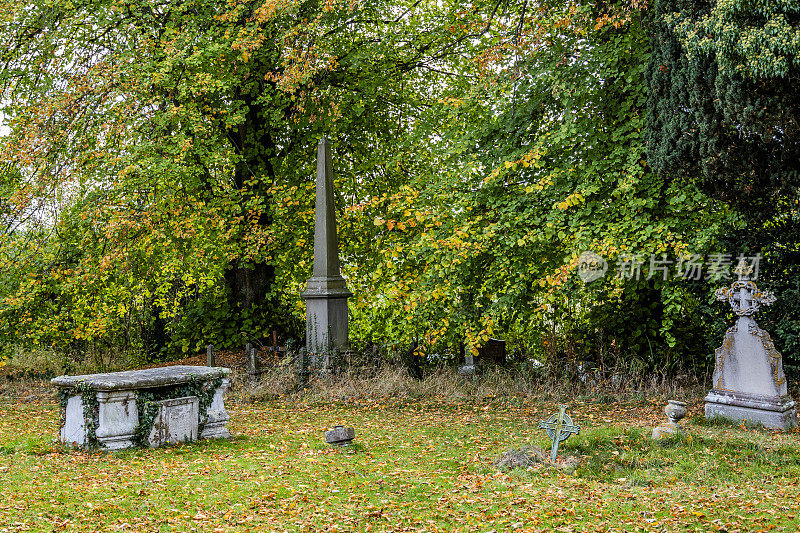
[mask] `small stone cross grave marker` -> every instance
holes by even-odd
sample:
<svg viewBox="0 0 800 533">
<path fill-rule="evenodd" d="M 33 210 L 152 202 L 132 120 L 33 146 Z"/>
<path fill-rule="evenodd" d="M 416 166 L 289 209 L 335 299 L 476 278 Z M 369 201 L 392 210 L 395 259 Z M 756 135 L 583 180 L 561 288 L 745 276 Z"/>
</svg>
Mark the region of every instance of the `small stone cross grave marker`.
<svg viewBox="0 0 800 533">
<path fill-rule="evenodd" d="M 567 439 L 572 434 L 579 434 L 580 427 L 572 422 L 571 418 L 565 413 L 567 405 L 559 405 L 559 413 L 551 415 L 547 421 L 540 421 L 538 428 L 546 430 L 546 433 L 552 442 L 551 456 L 550 457 L 551 461 L 556 461 L 559 443 Z"/>
</svg>

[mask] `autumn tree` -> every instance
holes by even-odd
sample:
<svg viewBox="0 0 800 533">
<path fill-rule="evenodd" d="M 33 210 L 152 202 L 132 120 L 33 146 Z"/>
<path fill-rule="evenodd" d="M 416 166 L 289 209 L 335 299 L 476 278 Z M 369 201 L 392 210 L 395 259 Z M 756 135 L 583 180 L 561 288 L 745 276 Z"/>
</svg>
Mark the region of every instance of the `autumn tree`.
<svg viewBox="0 0 800 533">
<path fill-rule="evenodd" d="M 107 0 L 98 2 L 36 2 L 4 11 L 3 110 L 12 134 L 4 139 L 3 155 L 23 177 L 13 198 L 16 221 L 45 204 L 55 206 L 52 213 L 8 232 L 4 250 L 12 282 L 5 296 L 8 334 L 23 340 L 60 346 L 127 342 L 151 353 L 167 347 L 173 338 L 183 350 L 210 341 L 226 346 L 238 343 L 240 330 L 259 338 L 273 328 L 296 334 L 297 287 L 308 274 L 313 148 L 323 132 L 334 138 L 343 204 L 353 207 L 376 198 L 387 198 L 408 180 L 422 147 L 410 145 L 427 134 L 407 135 L 420 127 L 416 116 L 437 91 L 437 71 L 446 57 L 458 55 L 495 15 L 463 9 L 457 2 L 240 1 L 231 3 Z M 371 223 L 350 225 L 362 247 L 346 251 L 364 265 L 372 254 Z M 35 235 L 36 247 L 18 245 Z"/>
<path fill-rule="evenodd" d="M 710 361 L 714 333 L 708 326 L 710 285 L 679 279 L 676 266 L 687 256 L 725 251 L 725 238 L 750 217 L 762 233 L 743 253 L 771 247 L 767 262 L 791 256 L 775 244 L 796 218 L 794 103 L 788 88 L 795 71 L 794 11 L 769 5 L 750 18 L 739 6 L 681 2 L 598 2 L 410 0 L 237 0 L 227 3 L 123 0 L 35 2 L 2 10 L 2 110 L 12 134 L 4 137 L 0 211 L 4 230 L 0 315 L 5 341 L 49 345 L 67 353 L 129 351 L 152 354 L 194 350 L 208 342 L 229 347 L 277 328 L 286 337 L 299 337 L 303 310 L 299 295 L 311 269 L 314 146 L 324 132 L 333 142 L 343 271 L 353 292 L 351 330 L 356 346 L 374 344 L 411 357 L 454 360 L 461 350 L 478 350 L 491 335 L 509 339 L 511 351 L 549 361 L 558 373 L 579 358 L 665 372 L 701 367 Z M 604 279 L 585 284 L 575 275 L 580 253 L 591 249 L 609 261 Z M 754 36 L 740 43 L 731 24 Z M 667 280 L 649 257 L 669 265 Z M 752 55 L 753 41 L 772 54 Z"/>
<path fill-rule="evenodd" d="M 680 256 L 709 252 L 727 211 L 723 202 L 711 200 L 694 185 L 652 172 L 645 159 L 646 147 L 643 131 L 647 115 L 647 89 L 644 75 L 650 55 L 646 5 L 580 3 L 560 4 L 523 2 L 504 12 L 450 79 L 438 111 L 443 128 L 437 147 L 444 156 L 415 197 L 420 212 L 398 209 L 374 223 L 383 227 L 388 243 L 378 298 L 358 315 L 376 336 L 415 338 L 427 353 L 451 358 L 462 340 L 475 351 L 492 335 L 508 338 L 513 349 L 552 361 L 557 372 L 563 371 L 565 358 L 597 360 L 668 372 L 707 362 L 708 347 L 693 312 L 708 296 L 693 294 L 683 282 L 652 275 L 648 257 L 666 257 L 675 273 Z M 609 261 L 610 271 L 603 280 L 586 285 L 574 274 L 580 252 L 593 249 Z M 627 258 L 645 262 L 638 277 L 616 276 L 615 267 Z M 409 227 L 417 220 L 436 222 Z"/>
</svg>

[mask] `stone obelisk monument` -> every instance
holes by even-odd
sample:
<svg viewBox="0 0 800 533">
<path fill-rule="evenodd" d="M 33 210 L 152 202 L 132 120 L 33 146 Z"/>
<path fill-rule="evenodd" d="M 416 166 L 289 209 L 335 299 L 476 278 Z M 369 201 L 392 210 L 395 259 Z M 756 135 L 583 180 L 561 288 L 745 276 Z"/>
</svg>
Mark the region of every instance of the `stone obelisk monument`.
<svg viewBox="0 0 800 533">
<path fill-rule="evenodd" d="M 788 395 L 781 354 L 777 351 L 768 333 L 758 327 L 753 317 L 761 305 L 771 305 L 776 297 L 767 291 L 760 291 L 741 265 L 737 268 L 741 277 L 730 286 L 732 287 L 716 290 L 717 299 L 729 302 L 737 317 L 736 323 L 727 330 L 722 346 L 716 350 L 716 365 L 713 377 L 713 387 L 705 399 L 705 418 L 721 417 L 732 420 L 760 423 L 769 428 L 786 429 L 797 426 L 797 412 L 794 401 Z"/>
<path fill-rule="evenodd" d="M 327 137 L 323 137 L 318 145 L 317 156 L 315 222 L 313 275 L 307 281 L 307 287 L 301 296 L 306 300 L 306 348 L 315 367 L 330 369 L 334 364 L 330 359 L 331 354 L 345 351 L 349 348 L 348 327 L 348 308 L 347 299 L 353 294 L 346 288 L 346 283 L 340 272 L 333 186 L 333 178 L 330 145 Z"/>
</svg>

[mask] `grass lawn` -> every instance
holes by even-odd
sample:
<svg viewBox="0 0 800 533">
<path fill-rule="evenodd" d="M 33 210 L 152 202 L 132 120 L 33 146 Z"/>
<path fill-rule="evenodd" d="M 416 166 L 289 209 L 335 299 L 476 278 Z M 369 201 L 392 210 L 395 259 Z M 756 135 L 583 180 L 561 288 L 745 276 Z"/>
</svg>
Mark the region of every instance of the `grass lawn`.
<svg viewBox="0 0 800 533">
<path fill-rule="evenodd" d="M 498 531 L 800 531 L 800 444 L 797 432 L 783 434 L 704 423 L 700 399 L 690 404 L 689 437 L 660 444 L 649 440 L 650 429 L 663 419 L 663 402 L 631 401 L 624 403 L 570 402 L 568 411 L 582 430 L 561 446 L 564 456 L 582 459 L 572 475 L 552 466 L 538 465 L 527 469 L 499 470 L 493 464 L 504 451 L 529 444 L 545 446 L 544 432 L 535 429 L 538 421 L 558 409 L 555 401 L 490 400 L 460 404 L 427 401 L 312 404 L 228 402 L 233 440 L 197 443 L 169 448 L 111 453 L 68 451 L 53 443 L 58 427 L 57 401 L 47 396 L 24 400 L 9 396 L 0 399 L 0 531 Z M 338 422 L 355 427 L 357 446 L 335 450 L 324 443 L 322 432 Z"/>
</svg>

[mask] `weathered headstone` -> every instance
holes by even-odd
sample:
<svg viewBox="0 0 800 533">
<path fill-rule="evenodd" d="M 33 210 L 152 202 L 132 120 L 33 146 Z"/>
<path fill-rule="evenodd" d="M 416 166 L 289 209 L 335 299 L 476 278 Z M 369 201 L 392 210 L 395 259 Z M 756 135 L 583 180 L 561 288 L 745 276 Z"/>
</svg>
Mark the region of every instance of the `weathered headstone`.
<svg viewBox="0 0 800 533">
<path fill-rule="evenodd" d="M 788 395 L 781 354 L 777 351 L 768 333 L 758 327 L 753 316 L 762 305 L 769 305 L 775 301 L 775 296 L 769 292 L 759 290 L 754 282 L 747 278 L 747 272 L 737 267 L 740 278 L 728 288 L 716 290 L 717 300 L 728 301 L 737 317 L 737 321 L 726 333 L 722 346 L 716 350 L 716 364 L 713 376 L 713 387 L 706 397 L 705 412 L 706 418 L 723 418 L 738 421 L 747 421 L 761 424 L 768 428 L 785 429 L 797 426 L 797 412 L 794 401 Z"/>
<path fill-rule="evenodd" d="M 479 360 L 482 362 L 498 365 L 504 365 L 506 362 L 506 341 L 499 339 L 489 338 L 479 351 Z"/>
<path fill-rule="evenodd" d="M 668 416 L 668 421 L 654 428 L 652 435 L 653 440 L 658 440 L 675 435 L 684 433 L 683 428 L 678 424 L 686 415 L 687 411 L 685 402 L 673 400 L 669 400 L 664 412 Z"/>
<path fill-rule="evenodd" d="M 540 421 L 538 428 L 545 429 L 547 436 L 552 441 L 552 445 L 550 458 L 552 462 L 556 461 L 558 449 L 560 442 L 565 441 L 572 434 L 579 434 L 580 427 L 572 422 L 571 418 L 566 413 L 566 405 L 560 405 L 558 413 L 554 414 L 546 421 Z"/>
<path fill-rule="evenodd" d="M 247 361 L 247 369 L 249 377 L 251 384 L 257 383 L 262 371 L 261 361 L 258 354 L 258 349 L 254 347 L 251 347 L 248 354 Z"/>
<path fill-rule="evenodd" d="M 215 351 L 215 347 L 212 343 L 207 346 L 207 366 L 211 367 L 215 367 L 216 365 Z"/>
<path fill-rule="evenodd" d="M 468 351 L 464 357 L 465 361 L 464 365 L 460 366 L 458 369 L 458 373 L 462 375 L 475 375 L 477 372 L 477 368 L 475 364 L 474 357 L 471 352 Z"/>
<path fill-rule="evenodd" d="M 352 296 L 340 271 L 336 225 L 332 167 L 330 145 L 327 137 L 323 137 L 318 146 L 317 159 L 315 221 L 313 276 L 307 280 L 307 287 L 301 296 L 306 300 L 306 350 L 317 359 L 324 358 L 323 364 L 314 364 L 330 371 L 332 365 L 329 359 L 332 353 L 345 351 L 349 348 L 348 313 L 347 299 Z"/>
</svg>

